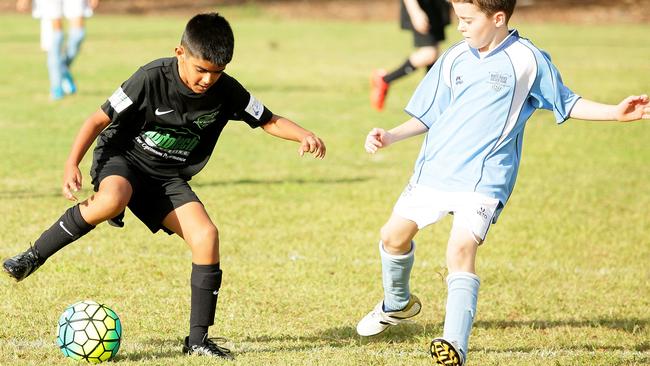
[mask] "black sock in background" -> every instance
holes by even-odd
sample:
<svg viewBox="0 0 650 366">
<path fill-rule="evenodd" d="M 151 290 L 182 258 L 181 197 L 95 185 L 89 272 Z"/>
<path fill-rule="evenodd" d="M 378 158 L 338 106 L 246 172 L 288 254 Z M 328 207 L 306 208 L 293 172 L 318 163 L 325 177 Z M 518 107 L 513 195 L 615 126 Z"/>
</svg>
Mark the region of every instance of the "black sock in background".
<svg viewBox="0 0 650 366">
<path fill-rule="evenodd" d="M 398 79 L 415 71 L 416 69 L 411 63 L 409 59 L 407 59 L 406 62 L 393 71 L 388 74 L 383 78 L 385 82 L 390 83 L 395 80 Z"/>
</svg>

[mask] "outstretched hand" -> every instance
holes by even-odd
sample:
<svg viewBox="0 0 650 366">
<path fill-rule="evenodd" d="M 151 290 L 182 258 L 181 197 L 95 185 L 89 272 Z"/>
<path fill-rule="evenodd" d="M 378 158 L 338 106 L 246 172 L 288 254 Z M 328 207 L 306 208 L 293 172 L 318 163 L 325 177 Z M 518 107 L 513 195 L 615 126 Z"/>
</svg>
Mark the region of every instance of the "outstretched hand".
<svg viewBox="0 0 650 366">
<path fill-rule="evenodd" d="M 616 108 L 616 118 L 620 121 L 633 121 L 641 119 L 650 119 L 650 98 L 646 95 L 641 95 L 639 96 L 629 96 L 619 103 Z"/>
<path fill-rule="evenodd" d="M 82 176 L 80 171 L 77 166 L 66 166 L 64 173 L 62 192 L 65 198 L 72 201 L 76 201 L 77 199 L 73 192 L 78 192 L 82 186 Z"/>
<path fill-rule="evenodd" d="M 391 133 L 383 129 L 379 128 L 373 128 L 368 134 L 365 141 L 364 147 L 367 152 L 373 154 L 380 148 L 386 147 L 392 143 L 393 141 Z"/>
<path fill-rule="evenodd" d="M 301 140 L 300 144 L 299 153 L 301 157 L 306 153 L 310 153 L 316 158 L 323 159 L 326 153 L 326 148 L 324 142 L 318 137 L 314 135 L 308 135 Z"/>
</svg>

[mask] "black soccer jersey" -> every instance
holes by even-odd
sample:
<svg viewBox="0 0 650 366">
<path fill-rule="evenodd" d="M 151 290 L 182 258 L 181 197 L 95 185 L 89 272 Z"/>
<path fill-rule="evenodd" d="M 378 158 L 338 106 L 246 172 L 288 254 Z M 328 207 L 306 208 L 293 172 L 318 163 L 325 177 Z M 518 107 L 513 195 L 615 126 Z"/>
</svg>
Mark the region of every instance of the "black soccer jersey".
<svg viewBox="0 0 650 366">
<path fill-rule="evenodd" d="M 231 120 L 242 120 L 253 128 L 264 125 L 271 119 L 272 113 L 232 77 L 224 73 L 205 93 L 197 94 L 190 90 L 182 81 L 178 72 L 178 60 L 174 57 L 156 60 L 142 67 L 123 83 L 101 107 L 111 120 L 111 124 L 98 136 L 96 149 L 105 149 L 121 153 L 141 170 L 153 176 L 190 178 L 201 170 L 207 162 L 225 125 Z"/>
</svg>

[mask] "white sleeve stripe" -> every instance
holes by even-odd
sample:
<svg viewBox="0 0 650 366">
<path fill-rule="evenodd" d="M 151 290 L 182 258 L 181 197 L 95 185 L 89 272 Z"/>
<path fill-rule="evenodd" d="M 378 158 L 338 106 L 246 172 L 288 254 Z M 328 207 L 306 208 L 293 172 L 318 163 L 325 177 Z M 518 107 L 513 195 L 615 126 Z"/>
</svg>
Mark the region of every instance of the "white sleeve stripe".
<svg viewBox="0 0 650 366">
<path fill-rule="evenodd" d="M 514 71 L 515 83 L 515 88 L 511 104 L 511 108 L 507 117 L 506 125 L 502 133 L 495 146 L 499 146 L 506 138 L 514 128 L 518 121 L 520 113 L 524 105 L 536 78 L 537 72 L 537 64 L 534 56 L 531 50 L 517 42 L 507 49 L 506 53 L 510 59 Z"/>
<path fill-rule="evenodd" d="M 121 112 L 134 103 L 123 90 L 121 87 L 118 87 L 109 99 L 110 104 L 117 113 Z"/>
<path fill-rule="evenodd" d="M 442 60 L 441 74 L 446 85 L 450 88 L 452 87 L 452 82 L 451 77 L 452 71 L 452 67 L 457 58 L 465 52 L 469 51 L 469 46 L 465 43 L 458 43 L 457 45 L 450 49 L 445 53 L 445 56 Z"/>
</svg>

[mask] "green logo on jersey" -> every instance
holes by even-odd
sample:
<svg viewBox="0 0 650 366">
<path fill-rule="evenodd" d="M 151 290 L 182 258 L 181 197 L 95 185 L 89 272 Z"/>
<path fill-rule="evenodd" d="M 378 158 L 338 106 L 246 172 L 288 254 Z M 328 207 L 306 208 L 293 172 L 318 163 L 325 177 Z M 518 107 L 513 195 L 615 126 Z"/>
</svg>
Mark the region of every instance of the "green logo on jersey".
<svg viewBox="0 0 650 366">
<path fill-rule="evenodd" d="M 220 112 L 218 111 L 217 111 L 210 114 L 208 114 L 198 117 L 194 122 L 200 130 L 204 128 L 215 121 L 216 119 L 216 115 Z"/>
<path fill-rule="evenodd" d="M 195 148 L 199 144 L 199 139 L 194 136 L 173 136 L 162 131 L 145 131 L 144 135 L 153 145 L 161 149 L 176 151 L 186 151 L 186 155 Z"/>
</svg>

